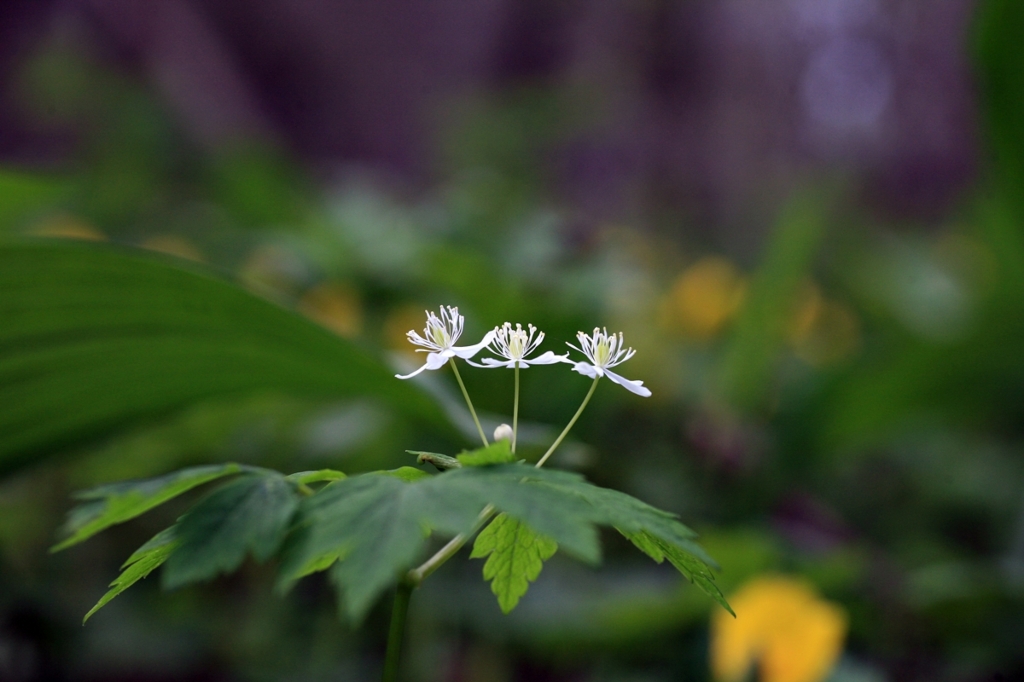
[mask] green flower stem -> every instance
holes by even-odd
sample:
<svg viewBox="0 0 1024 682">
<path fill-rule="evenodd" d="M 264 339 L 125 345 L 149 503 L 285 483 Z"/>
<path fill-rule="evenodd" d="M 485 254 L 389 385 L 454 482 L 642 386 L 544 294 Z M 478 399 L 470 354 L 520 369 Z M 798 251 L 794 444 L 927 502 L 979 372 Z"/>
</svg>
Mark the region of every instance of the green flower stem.
<svg viewBox="0 0 1024 682">
<path fill-rule="evenodd" d="M 517 436 L 518 413 L 520 380 L 519 373 L 520 369 L 518 360 L 514 368 L 515 381 L 514 398 L 513 421 L 512 429 L 513 431 L 511 445 L 511 451 L 513 454 L 516 452 Z"/>
<path fill-rule="evenodd" d="M 415 586 L 405 581 L 400 581 L 396 589 L 385 659 L 382 682 L 397 682 L 402 642 L 404 638 L 404 629 L 411 595 Z"/>
<path fill-rule="evenodd" d="M 406 576 L 406 581 L 417 587 L 425 579 L 459 551 L 465 544 L 494 514 L 496 510 L 493 505 L 487 505 L 478 516 L 473 528 L 469 533 L 459 534 L 450 541 L 429 559 L 417 568 L 409 571 Z"/>
<path fill-rule="evenodd" d="M 589 402 L 597 386 L 600 376 L 595 377 L 588 393 L 577 411 L 560 435 L 548 450 L 536 464 L 536 468 L 540 468 L 557 448 L 574 425 L 582 413 Z"/>
<path fill-rule="evenodd" d="M 449 358 L 449 362 L 462 391 L 468 407 L 483 443 L 484 447 L 488 447 L 489 443 L 483 430 L 467 391 L 453 358 Z"/>
</svg>

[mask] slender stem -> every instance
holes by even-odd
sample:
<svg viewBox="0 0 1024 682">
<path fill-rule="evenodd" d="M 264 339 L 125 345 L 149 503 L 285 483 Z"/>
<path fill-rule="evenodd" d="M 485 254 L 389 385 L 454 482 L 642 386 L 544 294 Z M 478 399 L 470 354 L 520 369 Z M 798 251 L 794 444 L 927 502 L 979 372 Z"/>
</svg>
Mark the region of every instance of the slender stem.
<svg viewBox="0 0 1024 682">
<path fill-rule="evenodd" d="M 538 462 L 535 466 L 540 468 L 560 444 L 576 422 L 584 410 L 591 398 L 597 386 L 600 376 L 596 376 L 587 394 L 579 408 L 560 435 Z"/>
<path fill-rule="evenodd" d="M 472 417 L 485 447 L 489 445 L 488 441 L 486 437 L 464 384 L 453 358 L 449 358 L 449 362 L 453 370 L 461 389 Z"/>
<path fill-rule="evenodd" d="M 400 581 L 396 589 L 384 666 L 382 682 L 396 682 L 398 678 L 399 663 L 407 613 L 411 596 L 414 586 L 405 581 Z"/>
<path fill-rule="evenodd" d="M 470 532 L 456 536 L 418 568 L 410 570 L 406 576 L 406 581 L 417 586 L 425 579 L 459 551 L 465 544 L 493 515 L 496 510 L 493 505 L 487 505 L 478 516 L 473 528 Z"/>
<path fill-rule="evenodd" d="M 511 451 L 513 454 L 516 452 L 517 436 L 518 413 L 520 380 L 519 373 L 519 362 L 517 360 L 514 368 L 515 379 L 514 400 L 513 419 L 513 423 L 512 427 L 513 431 L 511 445 Z"/>
</svg>

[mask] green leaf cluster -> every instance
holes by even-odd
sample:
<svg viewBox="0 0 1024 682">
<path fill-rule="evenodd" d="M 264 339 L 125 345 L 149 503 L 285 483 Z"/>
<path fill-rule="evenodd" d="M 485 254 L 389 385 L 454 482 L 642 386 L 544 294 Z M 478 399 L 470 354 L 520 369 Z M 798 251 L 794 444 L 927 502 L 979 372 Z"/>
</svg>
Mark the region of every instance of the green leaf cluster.
<svg viewBox="0 0 1024 682">
<path fill-rule="evenodd" d="M 163 587 L 171 589 L 237 570 L 248 556 L 259 562 L 278 559 L 279 587 L 285 589 L 305 575 L 326 570 L 339 592 L 342 609 L 354 620 L 360 619 L 385 589 L 408 578 L 408 571 L 423 560 L 431 534 L 468 537 L 484 522 L 492 520 L 477 539 L 471 556 L 487 559 L 483 572 L 505 613 L 513 609 L 548 559 L 559 549 L 590 564 L 600 560 L 597 526 L 615 527 L 658 562 L 668 559 L 688 579 L 728 608 L 713 580 L 712 561 L 694 540 L 694 533 L 670 515 L 622 493 L 592 485 L 577 474 L 502 462 L 510 457 L 507 441 L 459 457 L 464 466 L 433 475 L 412 467 L 348 476 L 332 470 L 284 475 L 273 471 L 231 464 L 215 467 L 196 467 L 155 479 L 104 486 L 79 495 L 85 503 L 70 513 L 69 537 L 54 548 L 59 550 L 81 542 L 102 529 L 134 517 L 197 486 L 231 474 L 237 475 L 199 500 L 172 527 L 159 534 L 130 557 L 109 590 L 87 617 L 161 565 Z"/>
</svg>

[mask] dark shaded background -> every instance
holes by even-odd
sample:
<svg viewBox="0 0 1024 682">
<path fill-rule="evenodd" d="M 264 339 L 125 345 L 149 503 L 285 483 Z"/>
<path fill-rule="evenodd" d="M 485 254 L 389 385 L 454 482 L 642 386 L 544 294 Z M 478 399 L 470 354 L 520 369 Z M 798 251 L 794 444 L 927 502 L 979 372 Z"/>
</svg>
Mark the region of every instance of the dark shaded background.
<svg viewBox="0 0 1024 682">
<path fill-rule="evenodd" d="M 851 615 L 847 650 L 832 680 L 1007 680 L 1024 678 L 1024 472 L 1020 405 L 1024 394 L 1024 246 L 1019 189 L 1024 172 L 1022 15 L 1012 1 L 834 0 L 638 2 L 455 2 L 4 0 L 0 6 L 0 230 L 12 234 L 101 238 L 205 261 L 365 346 L 401 353 L 405 329 L 420 326 L 422 308 L 458 303 L 473 334 L 505 320 L 533 322 L 549 333 L 549 349 L 596 323 L 622 329 L 639 354 L 626 367 L 656 392 L 647 403 L 605 386 L 558 463 L 680 514 L 704 535 L 728 591 L 754 575 L 780 571 L 805 576 Z M 138 680 L 375 679 L 383 648 L 386 608 L 356 630 L 338 621 L 329 587 L 315 577 L 285 600 L 269 594 L 270 573 L 258 565 L 209 586 L 165 594 L 143 583 L 80 629 L 78 622 L 129 553 L 176 513 L 156 512 L 62 555 L 46 555 L 73 490 L 113 479 L 155 475 L 188 463 L 234 459 L 295 470 L 322 465 L 353 471 L 408 463 L 402 449 L 427 447 L 400 419 L 364 405 L 315 405 L 278 395 L 197 407 L 108 443 L 88 443 L 0 478 L 0 680 Z M 706 680 L 709 601 L 607 537 L 607 566 L 596 573 L 555 557 L 514 615 L 501 617 L 473 562 L 452 562 L 416 597 L 407 665 L 409 680 Z M 524 382 L 525 414 L 543 438 L 575 411 L 581 387 L 569 373 L 542 370 Z M 466 376 L 470 389 L 488 413 L 507 414 L 511 380 L 483 372 Z M 435 382 L 447 401 L 455 397 L 444 376 Z M 453 452 L 466 443 L 429 444 Z"/>
</svg>

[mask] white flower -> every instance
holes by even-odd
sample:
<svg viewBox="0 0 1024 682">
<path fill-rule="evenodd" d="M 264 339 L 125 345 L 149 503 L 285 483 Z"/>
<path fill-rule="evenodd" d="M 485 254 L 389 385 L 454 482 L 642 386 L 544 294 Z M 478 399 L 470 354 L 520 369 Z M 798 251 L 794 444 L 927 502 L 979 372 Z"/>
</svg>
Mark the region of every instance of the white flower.
<svg viewBox="0 0 1024 682">
<path fill-rule="evenodd" d="M 595 328 L 591 337 L 580 331 L 577 336 L 581 348 L 568 343 L 570 347 L 583 353 L 590 362 L 575 362 L 572 369 L 590 378 L 606 376 L 612 381 L 643 397 L 650 397 L 651 391 L 643 386 L 643 382 L 628 380 L 608 369 L 629 360 L 636 352 L 631 348 L 623 348 L 622 333 L 608 335 L 607 330 Z"/>
<path fill-rule="evenodd" d="M 537 333 L 537 329 L 532 324 L 528 324 L 528 331 L 523 329 L 521 325 L 517 323 L 514 330 L 510 323 L 506 322 L 501 327 L 494 330 L 495 335 L 488 349 L 503 359 L 483 358 L 480 364 L 471 362 L 474 366 L 490 368 L 501 367 L 514 368 L 518 362 L 519 367 L 525 368 L 535 364 L 552 364 L 567 361 L 568 354 L 560 356 L 548 351 L 533 359 L 525 358 L 537 348 L 544 338 L 544 332 Z"/>
<path fill-rule="evenodd" d="M 464 317 L 458 313 L 458 307 L 442 306 L 440 318 L 432 312 L 427 311 L 427 323 L 422 337 L 412 329 L 406 334 L 410 342 L 420 347 L 416 352 L 428 352 L 426 363 L 414 372 L 405 376 L 395 375 L 401 379 L 407 379 L 417 375 L 425 370 L 436 370 L 444 366 L 450 358 L 457 357 L 465 359 L 471 358 L 491 342 L 495 335 L 495 331 L 488 332 L 480 342 L 471 346 L 459 347 L 453 346 L 463 332 Z"/>
</svg>

